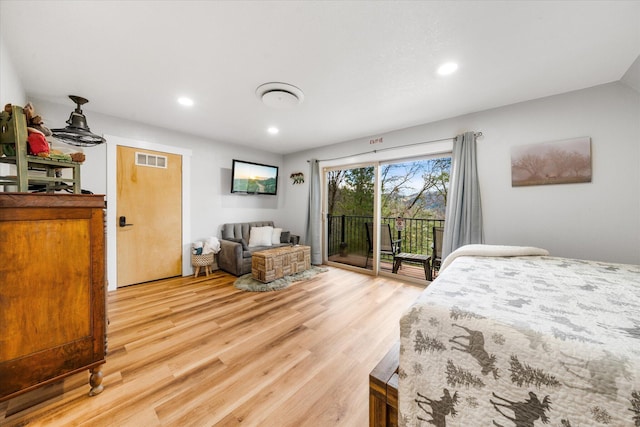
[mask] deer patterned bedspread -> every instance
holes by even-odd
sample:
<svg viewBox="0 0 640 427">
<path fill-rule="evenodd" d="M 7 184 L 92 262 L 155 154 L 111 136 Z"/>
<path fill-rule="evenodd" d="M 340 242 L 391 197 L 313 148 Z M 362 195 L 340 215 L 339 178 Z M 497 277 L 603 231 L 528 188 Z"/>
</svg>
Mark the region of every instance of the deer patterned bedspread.
<svg viewBox="0 0 640 427">
<path fill-rule="evenodd" d="M 595 262 L 543 256 L 509 257 L 484 257 L 464 256 L 456 259 L 422 294 L 401 319 L 401 348 L 399 370 L 399 426 L 489 426 L 520 427 L 549 425 L 555 427 L 620 426 L 640 426 L 640 266 Z"/>
</svg>

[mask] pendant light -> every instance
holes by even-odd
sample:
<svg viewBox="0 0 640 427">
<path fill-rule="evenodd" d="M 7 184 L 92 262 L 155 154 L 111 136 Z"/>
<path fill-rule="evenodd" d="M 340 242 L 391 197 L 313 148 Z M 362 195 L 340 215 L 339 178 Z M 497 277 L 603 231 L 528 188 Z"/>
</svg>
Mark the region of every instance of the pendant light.
<svg viewBox="0 0 640 427">
<path fill-rule="evenodd" d="M 80 106 L 88 102 L 88 100 L 82 97 L 73 95 L 69 95 L 69 98 L 77 104 L 76 109 L 71 113 L 70 117 L 66 122 L 69 126 L 59 129 L 52 129 L 52 133 L 54 137 L 68 144 L 79 146 L 93 146 L 107 142 L 104 138 L 98 135 L 91 133 L 87 123 L 87 121 Z"/>
</svg>

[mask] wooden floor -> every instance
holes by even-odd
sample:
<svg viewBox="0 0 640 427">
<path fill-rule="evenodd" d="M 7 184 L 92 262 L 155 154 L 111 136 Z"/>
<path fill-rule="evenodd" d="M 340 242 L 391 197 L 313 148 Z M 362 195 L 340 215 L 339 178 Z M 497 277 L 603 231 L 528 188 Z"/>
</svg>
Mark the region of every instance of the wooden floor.
<svg viewBox="0 0 640 427">
<path fill-rule="evenodd" d="M 399 337 L 398 319 L 422 291 L 421 287 L 393 279 L 373 277 L 330 267 L 325 273 L 281 291 L 264 293 L 242 292 L 233 287 L 234 277 L 218 271 L 208 277 L 172 279 L 120 289 L 109 294 L 109 355 L 103 368 L 105 389 L 99 396 L 88 397 L 87 374 L 83 373 L 0 404 L 0 426 L 7 426 L 161 426 L 368 426 L 368 374 Z"/>
</svg>

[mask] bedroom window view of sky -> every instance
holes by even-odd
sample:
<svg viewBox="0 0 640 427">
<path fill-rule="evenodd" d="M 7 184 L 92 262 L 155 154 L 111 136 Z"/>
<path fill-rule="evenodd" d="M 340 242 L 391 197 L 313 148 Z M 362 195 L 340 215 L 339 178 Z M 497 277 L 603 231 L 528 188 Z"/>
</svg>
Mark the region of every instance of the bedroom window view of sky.
<svg viewBox="0 0 640 427">
<path fill-rule="evenodd" d="M 381 165 L 381 217 L 429 218 L 444 219 L 451 164 L 451 157 L 434 158 L 400 163 L 390 163 Z M 328 194 L 328 214 L 335 215 L 372 216 L 373 208 L 374 174 L 373 166 L 363 168 L 334 170 L 327 172 Z"/>
<path fill-rule="evenodd" d="M 412 218 L 429 218 L 444 219 L 451 165 L 451 157 L 440 158 L 382 165 L 381 170 L 381 188 L 382 216 L 398 216 Z"/>
</svg>

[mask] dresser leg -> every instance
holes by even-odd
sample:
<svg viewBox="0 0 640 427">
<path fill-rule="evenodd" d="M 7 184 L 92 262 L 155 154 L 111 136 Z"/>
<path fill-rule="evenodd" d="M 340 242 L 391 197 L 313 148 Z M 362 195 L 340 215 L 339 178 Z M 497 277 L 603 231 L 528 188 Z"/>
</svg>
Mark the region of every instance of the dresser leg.
<svg viewBox="0 0 640 427">
<path fill-rule="evenodd" d="M 89 396 L 93 396 L 101 393 L 104 388 L 102 384 L 103 376 L 101 369 L 102 365 L 90 369 L 90 376 L 89 383 L 91 387 L 89 394 Z"/>
</svg>

